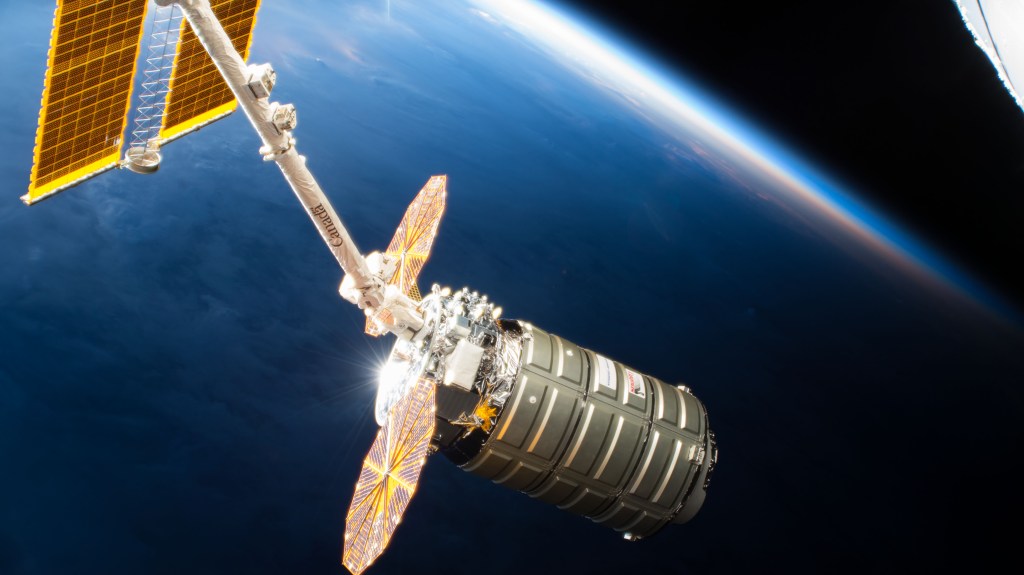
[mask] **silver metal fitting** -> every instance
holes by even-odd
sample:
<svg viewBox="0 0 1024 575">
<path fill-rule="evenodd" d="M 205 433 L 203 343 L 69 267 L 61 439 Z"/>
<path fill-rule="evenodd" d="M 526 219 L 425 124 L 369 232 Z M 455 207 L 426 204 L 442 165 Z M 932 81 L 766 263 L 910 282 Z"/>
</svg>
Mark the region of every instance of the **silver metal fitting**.
<svg viewBox="0 0 1024 575">
<path fill-rule="evenodd" d="M 248 86 L 257 99 L 268 98 L 276 83 L 276 73 L 270 64 L 248 65 L 249 75 Z"/>
<path fill-rule="evenodd" d="M 295 107 L 291 104 L 279 104 L 275 102 L 271 104 L 271 108 L 272 122 L 278 132 L 283 134 L 284 132 L 294 130 L 297 125 L 297 113 Z"/>
<path fill-rule="evenodd" d="M 273 147 L 267 144 L 260 147 L 259 152 L 262 156 L 264 161 L 276 161 L 277 158 L 285 154 L 294 147 L 295 143 L 294 138 L 288 137 L 284 145 L 280 147 Z"/>
</svg>

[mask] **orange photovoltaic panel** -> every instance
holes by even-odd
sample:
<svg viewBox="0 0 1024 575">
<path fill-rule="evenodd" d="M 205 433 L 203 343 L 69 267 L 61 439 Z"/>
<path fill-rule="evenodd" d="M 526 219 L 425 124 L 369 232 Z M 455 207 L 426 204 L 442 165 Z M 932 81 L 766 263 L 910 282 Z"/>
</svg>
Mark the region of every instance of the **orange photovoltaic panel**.
<svg viewBox="0 0 1024 575">
<path fill-rule="evenodd" d="M 43 92 L 29 190 L 21 199 L 31 204 L 117 165 L 127 121 L 148 0 L 58 0 L 55 15 Z"/>
<path fill-rule="evenodd" d="M 387 547 L 415 491 L 428 451 L 429 443 L 435 429 L 434 400 L 434 384 L 421 378 L 394 407 L 385 426 L 381 428 L 366 458 L 347 514 L 342 563 L 355 575 L 362 573 Z"/>
<path fill-rule="evenodd" d="M 178 42 L 160 134 L 160 141 L 168 142 L 202 127 L 231 113 L 238 106 L 235 98 L 189 24 L 185 22 Z M 211 7 L 243 60 L 247 60 L 256 16 L 261 0 L 210 0 Z"/>
<path fill-rule="evenodd" d="M 445 207 L 446 193 L 446 176 L 440 175 L 431 177 L 409 206 L 393 238 L 386 251 L 388 255 L 399 258 L 399 268 L 389 283 L 398 286 L 402 292 L 418 300 L 420 296 L 416 283 L 416 279 L 428 258 Z"/>
<path fill-rule="evenodd" d="M 437 233 L 439 223 L 445 209 L 446 193 L 446 175 L 432 176 L 410 204 L 385 253 L 389 256 L 398 260 L 398 266 L 393 276 L 388 279 L 388 284 L 395 285 L 405 294 L 419 301 L 421 297 L 416 280 L 429 256 L 432 245 Z M 366 333 L 376 336 L 382 333 L 376 322 L 388 323 L 389 317 L 369 317 L 366 324 Z"/>
</svg>

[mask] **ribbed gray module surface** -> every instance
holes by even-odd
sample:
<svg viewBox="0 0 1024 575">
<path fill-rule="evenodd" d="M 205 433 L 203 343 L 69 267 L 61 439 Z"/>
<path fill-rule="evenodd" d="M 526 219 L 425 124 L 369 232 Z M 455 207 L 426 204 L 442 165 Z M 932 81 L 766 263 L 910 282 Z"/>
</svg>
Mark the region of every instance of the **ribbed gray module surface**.
<svg viewBox="0 0 1024 575">
<path fill-rule="evenodd" d="M 704 406 L 687 389 L 672 386 L 522 322 L 524 338 L 520 372 L 509 400 L 479 452 L 461 467 L 466 470 L 588 518 L 636 538 L 651 535 L 673 520 L 680 523 L 693 517 L 703 502 L 706 478 L 715 451 Z"/>
</svg>

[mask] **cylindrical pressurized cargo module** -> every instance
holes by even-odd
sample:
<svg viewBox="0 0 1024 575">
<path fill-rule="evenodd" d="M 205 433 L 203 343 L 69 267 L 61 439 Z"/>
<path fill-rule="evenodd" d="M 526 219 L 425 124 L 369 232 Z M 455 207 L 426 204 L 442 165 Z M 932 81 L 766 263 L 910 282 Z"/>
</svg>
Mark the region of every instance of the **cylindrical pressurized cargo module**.
<svg viewBox="0 0 1024 575">
<path fill-rule="evenodd" d="M 436 287 L 422 302 L 428 334 L 417 341 L 397 343 L 386 368 L 402 374 L 401 381 L 422 376 L 436 381 L 436 431 L 431 445 L 463 469 L 623 532 L 628 540 L 650 536 L 669 523 L 686 523 L 701 508 L 717 457 L 717 448 L 705 408 L 688 387 L 671 385 L 521 321 L 498 319 L 500 312 L 486 297 L 465 289 L 454 292 Z M 386 417 L 387 409 L 402 392 L 383 387 L 378 399 L 378 419 Z"/>
</svg>

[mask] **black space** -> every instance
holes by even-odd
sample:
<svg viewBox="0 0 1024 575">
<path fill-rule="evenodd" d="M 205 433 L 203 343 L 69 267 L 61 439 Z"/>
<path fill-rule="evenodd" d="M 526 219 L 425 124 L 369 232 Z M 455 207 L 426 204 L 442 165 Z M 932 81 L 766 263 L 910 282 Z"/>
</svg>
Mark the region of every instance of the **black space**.
<svg viewBox="0 0 1024 575">
<path fill-rule="evenodd" d="M 1015 265 L 1024 257 L 1024 241 L 1016 224 L 1024 208 L 1024 115 L 1001 84 L 987 57 L 976 47 L 953 2 L 890 1 L 879 3 L 806 1 L 743 3 L 682 0 L 670 4 L 653 0 L 573 0 L 567 3 L 673 66 L 838 181 L 859 198 L 865 200 L 1020 308 L 1024 297 L 1024 283 Z"/>
</svg>

